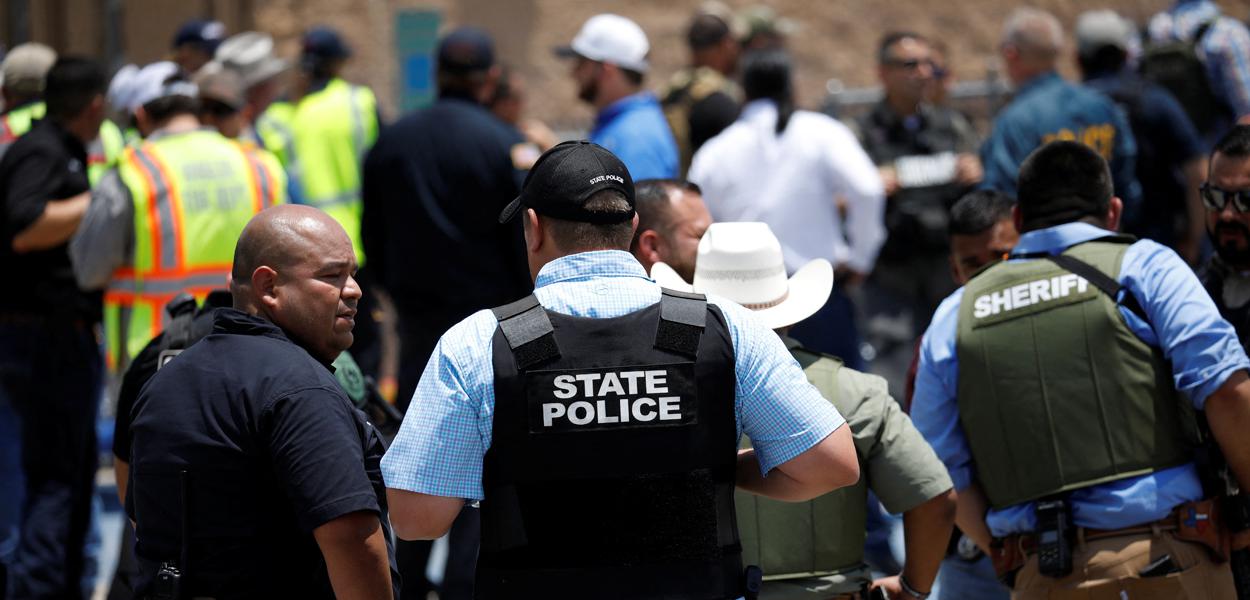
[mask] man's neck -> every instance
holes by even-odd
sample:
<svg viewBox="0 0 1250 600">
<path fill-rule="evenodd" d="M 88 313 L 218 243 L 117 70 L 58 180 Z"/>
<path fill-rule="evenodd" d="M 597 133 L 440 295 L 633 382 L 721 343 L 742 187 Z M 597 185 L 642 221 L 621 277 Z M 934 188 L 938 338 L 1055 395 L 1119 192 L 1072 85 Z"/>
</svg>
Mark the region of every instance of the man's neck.
<svg viewBox="0 0 1250 600">
<path fill-rule="evenodd" d="M 174 134 L 190 131 L 200 128 L 201 124 L 196 116 L 188 114 L 179 114 L 171 118 L 156 129 L 153 133 Z"/>
<path fill-rule="evenodd" d="M 886 105 L 897 115 L 901 117 L 908 117 L 919 113 L 920 102 L 904 98 L 899 95 L 895 95 L 887 94 L 885 98 Z"/>
<path fill-rule="evenodd" d="M 638 93 L 639 89 L 633 88 L 623 88 L 615 93 L 607 94 L 602 94 L 596 99 L 595 106 L 596 110 L 601 112 L 608 107 L 623 99 Z"/>
</svg>

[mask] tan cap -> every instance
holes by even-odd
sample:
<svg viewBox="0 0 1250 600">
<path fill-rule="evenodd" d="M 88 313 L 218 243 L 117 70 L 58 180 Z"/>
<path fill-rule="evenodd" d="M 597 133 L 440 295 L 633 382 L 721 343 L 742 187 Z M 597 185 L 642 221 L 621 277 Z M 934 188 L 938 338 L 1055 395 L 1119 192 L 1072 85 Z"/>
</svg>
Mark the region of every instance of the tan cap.
<svg viewBox="0 0 1250 600">
<path fill-rule="evenodd" d="M 241 77 L 233 70 L 225 67 L 220 63 L 215 61 L 207 64 L 196 72 L 193 82 L 198 89 L 198 97 L 202 99 L 209 99 L 226 105 L 237 110 L 242 108 L 245 104 L 244 89 Z"/>
<path fill-rule="evenodd" d="M 46 45 L 35 43 L 24 43 L 13 48 L 5 57 L 3 63 L 0 63 L 0 74 L 3 78 L 3 87 L 18 94 L 35 95 L 43 93 L 46 74 L 55 62 L 57 57 L 55 51 Z"/>
</svg>

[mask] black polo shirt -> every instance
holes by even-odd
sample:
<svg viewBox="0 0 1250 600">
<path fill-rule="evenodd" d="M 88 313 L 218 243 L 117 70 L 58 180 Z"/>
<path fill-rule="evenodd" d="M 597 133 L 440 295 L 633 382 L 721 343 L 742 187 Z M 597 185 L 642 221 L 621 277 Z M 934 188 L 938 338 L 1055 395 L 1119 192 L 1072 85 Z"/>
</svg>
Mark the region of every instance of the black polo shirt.
<svg viewBox="0 0 1250 600">
<path fill-rule="evenodd" d="M 222 598 L 334 598 L 326 567 L 311 531 L 336 518 L 359 510 L 379 514 L 388 540 L 394 586 L 398 588 L 379 461 L 385 449 L 380 437 L 342 391 L 329 368 L 295 345 L 272 323 L 233 309 L 216 310 L 213 333 L 170 361 L 144 387 L 133 407 L 130 434 L 130 485 L 126 499 L 127 511 L 136 522 L 136 551 L 145 588 L 162 560 L 179 560 L 182 547 L 183 470 L 189 482 L 185 499 L 190 526 L 190 546 L 183 586 L 188 595 Z"/>
<path fill-rule="evenodd" d="M 524 178 L 524 140 L 520 133 L 471 99 L 445 95 L 428 107 L 407 115 L 383 130 L 364 161 L 362 235 L 369 268 L 391 295 L 401 312 L 453 323 L 479 309 L 507 303 L 530 292 L 532 286 L 526 262 L 519 218 L 508 224 L 498 224 L 499 212 L 518 195 Z"/>
<path fill-rule="evenodd" d="M 51 119 L 42 119 L 11 146 L 0 160 L 0 265 L 4 266 L 6 277 L 13 282 L 20 282 L 20 293 L 0 294 L 0 314 L 70 315 L 98 322 L 101 311 L 101 292 L 80 292 L 75 280 L 66 244 L 44 250 L 18 254 L 11 249 L 14 237 L 32 224 L 41 216 L 48 202 L 66 199 L 89 190 L 86 149 L 83 143 Z"/>
</svg>

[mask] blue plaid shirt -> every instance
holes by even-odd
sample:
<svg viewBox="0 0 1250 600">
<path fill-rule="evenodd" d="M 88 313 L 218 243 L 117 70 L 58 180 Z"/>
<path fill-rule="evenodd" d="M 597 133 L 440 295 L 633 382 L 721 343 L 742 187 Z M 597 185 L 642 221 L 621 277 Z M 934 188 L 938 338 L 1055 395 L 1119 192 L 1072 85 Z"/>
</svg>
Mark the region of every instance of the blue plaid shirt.
<svg viewBox="0 0 1250 600">
<path fill-rule="evenodd" d="M 1147 28 L 1152 42 L 1161 43 L 1180 40 L 1192 40 L 1200 27 L 1207 22 L 1212 24 L 1196 51 L 1205 65 L 1207 77 L 1213 90 L 1236 116 L 1250 114 L 1250 32 L 1244 24 L 1232 18 L 1223 16 L 1218 5 L 1210 0 L 1181 0 L 1168 10 L 1153 16 Z M 1217 134 L 1222 136 L 1226 128 L 1220 127 Z"/>
<path fill-rule="evenodd" d="M 491 443 L 494 405 L 492 339 L 498 323 L 491 312 L 483 310 L 458 323 L 442 337 L 424 371 L 398 435 L 382 460 L 382 471 L 387 487 L 431 495 L 479 500 L 483 498 L 482 476 L 484 455 Z M 740 305 L 713 297 L 708 300 L 723 311 L 735 352 L 736 389 L 735 408 L 738 433 L 750 436 L 764 474 L 814 446 L 846 421 L 811 385 L 780 339 Z M 631 254 L 619 251 L 597 251 L 565 256 L 544 266 L 536 281 L 535 295 L 547 310 L 580 317 L 599 318 L 618 317 L 658 303 L 661 291 Z"/>
</svg>

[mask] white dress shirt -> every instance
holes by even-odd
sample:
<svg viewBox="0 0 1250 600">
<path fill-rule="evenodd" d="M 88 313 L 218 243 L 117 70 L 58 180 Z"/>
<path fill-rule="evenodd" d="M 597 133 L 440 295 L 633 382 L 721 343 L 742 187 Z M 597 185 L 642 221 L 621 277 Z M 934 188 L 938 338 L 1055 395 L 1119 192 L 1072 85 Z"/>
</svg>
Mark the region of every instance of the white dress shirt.
<svg viewBox="0 0 1250 600">
<path fill-rule="evenodd" d="M 860 273 L 870 272 L 886 235 L 883 222 L 884 194 L 878 171 L 847 126 L 823 114 L 795 110 L 782 134 L 776 134 L 777 107 L 771 100 L 757 100 L 747 104 L 738 120 L 700 148 L 694 156 L 688 178 L 701 187 L 705 201 L 715 221 L 758 221 L 767 223 L 780 239 L 787 268 L 791 273 L 813 259 L 824 258 Z M 839 199 L 846 201 L 845 228 L 838 208 Z"/>
</svg>

